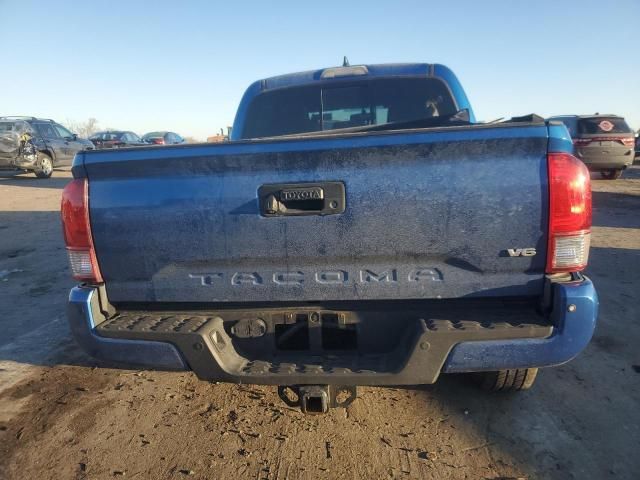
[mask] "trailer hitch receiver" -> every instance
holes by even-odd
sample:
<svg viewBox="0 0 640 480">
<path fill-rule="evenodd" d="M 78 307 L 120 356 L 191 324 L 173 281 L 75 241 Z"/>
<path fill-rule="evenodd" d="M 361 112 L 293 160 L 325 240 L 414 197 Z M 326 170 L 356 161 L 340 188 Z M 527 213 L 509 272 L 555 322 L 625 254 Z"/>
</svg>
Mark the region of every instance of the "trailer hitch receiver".
<svg viewBox="0 0 640 480">
<path fill-rule="evenodd" d="M 294 386 L 278 386 L 278 394 L 283 401 L 288 405 L 292 407 L 299 407 L 304 414 L 323 414 L 328 412 L 329 408 L 334 408 L 339 407 L 346 408 L 354 401 L 357 395 L 356 386 L 315 385 L 298 385 Z"/>
</svg>

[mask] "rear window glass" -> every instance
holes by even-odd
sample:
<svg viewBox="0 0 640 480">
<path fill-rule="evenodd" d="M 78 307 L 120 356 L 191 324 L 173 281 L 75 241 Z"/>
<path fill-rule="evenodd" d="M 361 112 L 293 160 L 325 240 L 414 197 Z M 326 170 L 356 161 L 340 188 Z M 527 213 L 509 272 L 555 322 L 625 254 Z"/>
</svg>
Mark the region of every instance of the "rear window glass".
<svg viewBox="0 0 640 480">
<path fill-rule="evenodd" d="M 440 80 L 429 78 L 420 78 L 398 79 L 376 79 L 366 83 L 360 82 L 355 85 L 338 85 L 322 87 L 319 85 L 296 87 L 266 92 L 256 97 L 248 107 L 242 138 L 253 138 L 312 132 L 317 131 L 415 120 L 455 114 L 457 109 L 450 93 L 446 87 Z"/>
<path fill-rule="evenodd" d="M 106 141 L 117 140 L 121 138 L 124 134 L 123 132 L 101 132 L 90 137 L 91 140 L 99 140 Z"/>
<path fill-rule="evenodd" d="M 613 117 L 593 117 L 595 118 L 580 119 L 578 123 L 578 133 L 583 134 L 598 134 L 621 133 L 632 133 L 632 131 L 624 119 Z"/>
</svg>

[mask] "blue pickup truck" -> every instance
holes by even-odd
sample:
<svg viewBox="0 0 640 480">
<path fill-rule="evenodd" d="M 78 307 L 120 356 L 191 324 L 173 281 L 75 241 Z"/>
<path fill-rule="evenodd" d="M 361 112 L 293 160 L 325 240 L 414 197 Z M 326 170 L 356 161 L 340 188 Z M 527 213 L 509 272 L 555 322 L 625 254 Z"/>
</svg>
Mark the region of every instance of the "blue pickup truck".
<svg viewBox="0 0 640 480">
<path fill-rule="evenodd" d="M 81 283 L 70 292 L 68 312 L 72 332 L 81 346 L 97 359 L 155 369 L 192 370 L 201 380 L 276 385 L 283 400 L 313 414 L 354 401 L 357 385 L 432 384 L 443 373 L 471 372 L 489 390 L 519 390 L 531 387 L 539 367 L 561 364 L 575 357 L 592 339 L 599 304 L 592 282 L 581 273 L 587 264 L 591 223 L 591 192 L 588 169 L 572 155 L 573 145 L 565 126 L 532 116 L 491 124 L 477 123 L 463 88 L 451 70 L 438 64 L 395 64 L 336 67 L 269 78 L 250 85 L 239 105 L 230 143 L 78 152 L 73 165 L 73 179 L 64 190 L 62 204 L 64 234 L 73 275 Z"/>
</svg>

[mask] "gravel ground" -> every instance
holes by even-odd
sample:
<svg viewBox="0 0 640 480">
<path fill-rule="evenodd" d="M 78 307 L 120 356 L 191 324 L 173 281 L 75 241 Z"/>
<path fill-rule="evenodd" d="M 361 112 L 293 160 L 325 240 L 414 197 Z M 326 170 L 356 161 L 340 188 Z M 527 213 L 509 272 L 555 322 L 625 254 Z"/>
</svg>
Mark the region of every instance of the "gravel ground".
<svg viewBox="0 0 640 480">
<path fill-rule="evenodd" d="M 516 395 L 491 395 L 477 391 L 464 376 L 443 376 L 437 385 L 405 388 L 360 388 L 359 397 L 349 409 L 337 409 L 322 417 L 308 417 L 281 404 L 273 387 L 201 383 L 190 373 L 143 372 L 102 367 L 81 353 L 70 338 L 65 317 L 66 294 L 71 286 L 57 212 L 61 190 L 70 177 L 69 172 L 56 172 L 51 180 L 37 180 L 28 175 L 0 180 L 0 469 L 0 479 L 207 478 L 297 479 L 302 478 L 582 479 L 640 479 L 640 352 L 640 320 L 637 288 L 640 283 L 640 167 L 633 167 L 621 181 L 593 181 L 595 215 L 589 273 L 598 288 L 602 308 L 594 341 L 576 360 L 557 368 L 542 370 L 533 390 Z"/>
</svg>

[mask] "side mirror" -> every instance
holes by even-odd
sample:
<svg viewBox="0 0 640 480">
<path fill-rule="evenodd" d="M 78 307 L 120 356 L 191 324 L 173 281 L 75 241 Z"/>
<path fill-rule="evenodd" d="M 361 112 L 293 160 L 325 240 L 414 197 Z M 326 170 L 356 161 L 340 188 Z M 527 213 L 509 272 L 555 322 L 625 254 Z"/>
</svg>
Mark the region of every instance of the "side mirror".
<svg viewBox="0 0 640 480">
<path fill-rule="evenodd" d="M 75 141 L 78 139 L 78 135 L 75 133 L 73 133 L 71 138 L 74 142 Z"/>
</svg>

